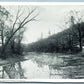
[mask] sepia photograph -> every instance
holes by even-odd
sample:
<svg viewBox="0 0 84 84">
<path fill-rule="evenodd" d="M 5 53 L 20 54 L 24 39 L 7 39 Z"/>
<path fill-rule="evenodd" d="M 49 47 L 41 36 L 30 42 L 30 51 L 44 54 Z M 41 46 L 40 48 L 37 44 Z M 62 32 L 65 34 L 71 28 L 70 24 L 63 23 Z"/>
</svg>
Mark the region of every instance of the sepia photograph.
<svg viewBox="0 0 84 84">
<path fill-rule="evenodd" d="M 34 4 L 28 4 L 27 6 L 27 3 L 22 5 L 16 3 L 16 4 L 13 3 L 9 5 L 0 4 L 0 79 L 48 79 L 84 79 L 84 4 L 68 4 L 70 3 L 62 4 L 64 3 L 54 4 L 54 5 L 49 3 L 45 4 L 42 3 L 38 5 Z M 72 84 L 74 83 L 70 83 L 68 84 Z"/>
</svg>

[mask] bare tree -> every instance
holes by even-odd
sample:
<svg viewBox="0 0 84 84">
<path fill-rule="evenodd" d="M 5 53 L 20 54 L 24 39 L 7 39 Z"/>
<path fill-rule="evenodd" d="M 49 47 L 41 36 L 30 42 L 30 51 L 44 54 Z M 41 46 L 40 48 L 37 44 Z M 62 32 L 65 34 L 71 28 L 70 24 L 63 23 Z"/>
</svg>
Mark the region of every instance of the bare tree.
<svg viewBox="0 0 84 84">
<path fill-rule="evenodd" d="M 22 19 L 21 20 L 23 13 L 22 11 L 21 13 L 21 9 L 18 9 L 18 11 L 14 22 L 11 28 L 10 34 L 4 45 L 2 49 L 1 56 L 2 54 L 2 58 L 4 58 L 3 55 L 4 52 L 5 54 L 5 51 L 8 45 L 16 33 L 25 27 L 25 25 L 32 21 L 36 21 L 36 17 L 37 17 L 39 13 L 35 13 L 36 9 L 37 8 L 33 8 L 31 11 L 28 7 L 28 14 Z"/>
</svg>

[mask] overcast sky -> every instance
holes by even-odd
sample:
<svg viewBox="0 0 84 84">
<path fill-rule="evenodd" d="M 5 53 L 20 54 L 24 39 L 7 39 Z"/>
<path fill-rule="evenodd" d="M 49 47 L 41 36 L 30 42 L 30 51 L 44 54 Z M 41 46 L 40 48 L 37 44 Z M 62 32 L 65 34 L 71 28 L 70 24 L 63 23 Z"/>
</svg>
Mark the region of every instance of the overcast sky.
<svg viewBox="0 0 84 84">
<path fill-rule="evenodd" d="M 37 41 L 41 36 L 41 33 L 43 33 L 43 36 L 44 38 L 48 36 L 48 32 L 51 31 L 52 34 L 55 33 L 62 31 L 64 28 L 62 26 L 65 22 L 67 15 L 68 17 L 68 12 L 71 10 L 80 10 L 84 9 L 84 6 L 81 6 L 77 5 L 79 6 L 75 5 L 76 6 L 71 5 L 67 6 L 69 5 L 61 5 L 63 6 L 59 5 L 58 6 L 54 5 L 49 5 L 51 6 L 47 5 L 43 5 L 41 6 L 37 6 L 37 11 L 41 12 L 40 13 L 38 17 L 37 18 L 38 21 L 29 23 L 26 27 L 27 27 L 26 32 L 25 30 L 24 36 L 23 43 L 29 43 Z M 14 16 L 17 11 L 17 6 L 3 6 L 8 10 L 9 10 Z M 24 15 L 26 15 L 27 11 L 25 12 L 24 10 Z M 24 7 L 27 8 L 27 6 Z"/>
</svg>

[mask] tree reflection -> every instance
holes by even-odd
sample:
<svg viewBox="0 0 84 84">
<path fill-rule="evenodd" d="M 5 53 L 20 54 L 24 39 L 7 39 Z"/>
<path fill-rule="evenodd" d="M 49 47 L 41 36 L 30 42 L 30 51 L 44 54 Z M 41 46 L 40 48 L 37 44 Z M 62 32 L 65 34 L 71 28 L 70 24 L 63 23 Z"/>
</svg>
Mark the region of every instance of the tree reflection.
<svg viewBox="0 0 84 84">
<path fill-rule="evenodd" d="M 56 78 L 60 76 L 61 78 L 66 79 L 64 78 L 75 79 L 80 79 L 84 78 L 84 61 L 83 63 L 84 57 L 75 57 L 75 55 L 72 59 L 71 57 L 69 58 L 65 57 L 64 59 L 64 63 L 63 61 L 62 65 L 58 65 L 54 64 L 55 65 L 49 65 L 50 74 L 50 78 L 55 78 L 56 76 Z"/>
<path fill-rule="evenodd" d="M 2 71 L 2 79 L 6 78 L 5 77 L 5 74 L 7 74 L 8 78 L 13 79 L 17 79 L 15 78 L 20 79 L 24 79 L 25 77 L 24 78 L 24 73 L 22 67 L 21 66 L 21 62 L 16 62 L 18 63 L 9 64 L 5 66 L 2 66 L 3 70 Z"/>
</svg>

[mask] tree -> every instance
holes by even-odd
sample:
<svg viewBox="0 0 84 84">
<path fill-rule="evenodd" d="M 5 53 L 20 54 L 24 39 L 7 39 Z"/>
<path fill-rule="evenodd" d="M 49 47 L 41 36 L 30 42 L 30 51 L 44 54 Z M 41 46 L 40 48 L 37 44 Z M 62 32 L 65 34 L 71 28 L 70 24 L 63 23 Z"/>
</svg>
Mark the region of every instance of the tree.
<svg viewBox="0 0 84 84">
<path fill-rule="evenodd" d="M 70 11 L 69 16 L 70 14 L 69 18 L 69 22 L 70 26 L 72 29 L 72 33 L 73 33 L 77 34 L 75 32 L 77 29 L 78 40 L 79 42 L 80 51 L 82 51 L 82 39 L 81 28 L 81 24 L 83 21 L 83 11 Z M 75 28 L 76 30 L 74 30 Z"/>
<path fill-rule="evenodd" d="M 3 49 L 3 47 L 5 42 L 6 34 L 8 30 L 8 26 L 7 26 L 6 22 L 8 22 L 10 14 L 6 9 L 1 6 L 0 7 L 0 41 L 1 41 L 0 45 L 1 43 L 0 47 L 1 45 Z"/>
<path fill-rule="evenodd" d="M 21 12 L 21 7 L 19 10 L 18 8 L 17 16 L 16 14 L 15 20 L 12 25 L 11 28 L 10 32 L 9 30 L 9 35 L 5 42 L 3 47 L 2 48 L 1 56 L 2 58 L 6 58 L 4 54 L 6 50 L 8 45 L 16 34 L 16 33 L 25 27 L 25 25 L 32 21 L 36 21 L 36 17 L 37 17 L 39 13 L 35 13 L 36 9 L 37 8 L 33 8 L 31 11 L 28 7 L 28 14 L 23 18 L 22 19 L 23 12 Z M 20 42 L 20 39 L 19 40 Z"/>
<path fill-rule="evenodd" d="M 17 54 L 22 54 L 23 50 L 22 47 L 21 42 L 23 38 L 23 33 L 24 35 L 25 28 L 22 29 L 17 32 L 17 34 L 15 40 L 13 40 L 13 46 L 14 44 L 15 41 L 16 45 L 16 51 L 13 49 Z M 13 47 L 13 48 L 14 48 L 15 47 Z"/>
</svg>

